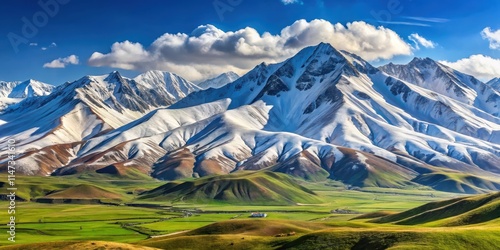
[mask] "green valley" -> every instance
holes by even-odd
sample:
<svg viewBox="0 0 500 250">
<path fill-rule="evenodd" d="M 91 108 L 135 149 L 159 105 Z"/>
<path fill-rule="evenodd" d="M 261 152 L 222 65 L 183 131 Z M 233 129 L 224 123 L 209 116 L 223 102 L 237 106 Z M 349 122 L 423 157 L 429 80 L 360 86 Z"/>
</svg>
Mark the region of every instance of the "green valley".
<svg viewBox="0 0 500 250">
<path fill-rule="evenodd" d="M 405 189 L 368 187 L 353 189 L 339 182 L 328 180 L 314 183 L 292 178 L 285 174 L 262 171 L 256 172 L 245 172 L 167 182 L 147 178 L 131 180 L 114 176 L 89 174 L 66 177 L 35 177 L 25 176 L 19 179 L 19 198 L 27 201 L 18 201 L 16 219 L 16 244 L 8 242 L 6 238 L 0 240 L 1 249 L 72 249 L 76 246 L 86 249 L 363 249 L 465 249 L 479 245 L 483 249 L 491 249 L 500 244 L 500 194 L 496 193 L 468 196 L 438 191 L 416 185 Z M 250 218 L 252 212 L 266 213 L 267 218 Z M 7 230 L 7 226 L 0 226 L 3 231 Z"/>
</svg>

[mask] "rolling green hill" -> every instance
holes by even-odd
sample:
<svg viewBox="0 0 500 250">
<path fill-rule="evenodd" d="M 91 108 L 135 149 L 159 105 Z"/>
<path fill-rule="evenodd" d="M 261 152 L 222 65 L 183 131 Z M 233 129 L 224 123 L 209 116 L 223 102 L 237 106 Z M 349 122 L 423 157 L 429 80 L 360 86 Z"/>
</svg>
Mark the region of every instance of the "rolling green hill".
<svg viewBox="0 0 500 250">
<path fill-rule="evenodd" d="M 459 226 L 491 222 L 500 219 L 500 192 L 489 194 L 453 199 L 439 202 L 433 202 L 401 213 L 385 216 L 371 221 L 378 223 L 393 223 L 401 225 L 412 225 L 427 224 L 431 226 Z"/>
<path fill-rule="evenodd" d="M 436 190 L 457 193 L 473 194 L 484 193 L 495 191 L 500 189 L 500 182 L 496 182 L 483 177 L 481 177 L 470 174 L 454 172 L 449 171 L 447 172 L 439 171 L 441 172 L 436 172 L 424 174 L 420 175 L 411 181 L 424 185 L 431 187 Z"/>
<path fill-rule="evenodd" d="M 224 221 L 211 224 L 185 233 L 186 236 L 199 235 L 213 235 L 236 234 L 242 234 L 258 236 L 274 236 L 281 233 L 287 233 L 291 232 L 302 233 L 309 233 L 314 231 L 329 228 L 321 223 L 317 223 L 302 221 L 293 221 L 271 220 L 245 219 L 247 220 L 236 220 Z"/>
<path fill-rule="evenodd" d="M 304 235 L 297 239 L 286 243 L 278 249 L 297 250 L 307 250 L 326 249 L 339 250 L 348 249 L 359 250 L 370 249 L 374 250 L 395 249 L 413 249 L 418 250 L 422 249 L 457 250 L 478 249 L 493 250 L 497 248 L 500 243 L 500 232 L 477 230 L 451 230 L 447 231 L 439 230 L 429 230 L 420 229 L 394 230 L 380 230 L 376 229 L 364 230 L 352 230 L 348 229 L 342 230 L 332 230 L 322 231 Z"/>
<path fill-rule="evenodd" d="M 76 186 L 70 187 L 66 189 L 54 192 L 45 196 L 44 198 L 59 199 L 120 199 L 121 195 L 105 189 L 93 185 L 85 184 L 81 184 Z"/>
<path fill-rule="evenodd" d="M 164 182 L 161 182 L 145 175 L 133 178 L 119 176 L 115 176 L 107 174 L 89 173 L 69 176 L 23 176 L 16 179 L 16 185 L 17 189 L 16 194 L 19 198 L 18 200 L 26 200 L 45 199 L 49 195 L 57 193 L 66 190 L 70 190 L 57 195 L 61 195 L 70 194 L 69 199 L 79 199 L 71 195 L 78 193 L 78 189 L 85 191 L 85 186 L 91 186 L 120 195 L 125 200 L 133 199 L 135 194 L 147 190 L 160 186 Z M 0 174 L 0 180 L 7 180 L 6 174 Z M 0 181 L 0 187 L 4 187 L 8 184 L 4 181 Z M 0 195 L 5 194 L 6 189 L 4 188 Z M 74 186 L 81 186 L 75 189 Z"/>
<path fill-rule="evenodd" d="M 312 191 L 298 184 L 291 178 L 285 174 L 262 171 L 257 172 L 240 172 L 232 174 L 210 177 L 206 177 L 194 180 L 182 181 L 173 181 L 152 190 L 144 192 L 140 195 L 140 199 L 144 199 L 160 201 L 165 200 L 197 202 L 208 202 L 212 201 L 236 204 L 248 203 L 254 205 L 287 205 L 299 203 L 321 203 L 319 197 Z"/>
</svg>

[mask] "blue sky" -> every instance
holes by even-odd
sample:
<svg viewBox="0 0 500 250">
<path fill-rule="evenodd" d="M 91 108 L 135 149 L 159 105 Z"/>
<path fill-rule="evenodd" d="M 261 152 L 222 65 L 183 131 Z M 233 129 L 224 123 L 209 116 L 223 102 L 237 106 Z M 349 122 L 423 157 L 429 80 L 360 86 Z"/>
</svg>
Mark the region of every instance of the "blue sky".
<svg viewBox="0 0 500 250">
<path fill-rule="evenodd" d="M 151 69 L 170 71 L 195 81 L 231 70 L 241 74 L 262 61 L 271 62 L 280 61 L 296 53 L 299 49 L 322 41 L 332 43 L 336 48 L 350 50 L 377 65 L 392 61 L 398 63 L 406 63 L 414 57 L 428 57 L 445 62 L 451 66 L 484 79 L 500 75 L 500 24 L 498 14 L 500 10 L 500 1 L 490 0 L 467 1 L 395 0 L 370 1 L 350 0 L 236 0 L 170 1 L 148 0 L 141 1 L 51 0 L 5 0 L 0 2 L 0 49 L 0 80 L 11 81 L 31 78 L 58 85 L 66 81 L 75 80 L 85 75 L 97 75 L 117 70 L 130 77 Z M 24 29 L 26 20 L 35 27 L 36 31 Z M 48 3 L 49 11 L 37 2 Z"/>
</svg>

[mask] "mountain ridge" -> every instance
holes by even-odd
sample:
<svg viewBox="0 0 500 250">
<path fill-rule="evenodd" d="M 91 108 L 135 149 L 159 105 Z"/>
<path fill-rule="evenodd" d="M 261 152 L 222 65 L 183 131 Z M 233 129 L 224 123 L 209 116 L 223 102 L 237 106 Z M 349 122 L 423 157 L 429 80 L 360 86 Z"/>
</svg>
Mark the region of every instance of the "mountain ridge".
<svg viewBox="0 0 500 250">
<path fill-rule="evenodd" d="M 156 76 L 161 75 L 165 80 L 155 82 L 156 87 L 152 88 L 148 84 L 146 75 L 138 81 L 122 77 L 119 73 L 115 71 L 107 75 L 95 76 L 86 76 L 74 81 L 59 86 L 49 95 L 38 98 L 29 98 L 9 107 L 1 117 L 5 123 L 0 125 L 0 145 L 4 146 L 10 137 L 17 137 L 17 149 L 23 152 L 19 158 L 19 171 L 33 174 L 38 173 L 49 174 L 57 168 L 65 165 L 70 158 L 74 157 L 82 142 L 101 133 L 112 130 L 135 120 L 158 107 L 164 107 L 176 101 L 176 96 L 180 97 L 186 95 L 179 92 L 199 90 L 195 85 L 179 77 L 156 72 Z M 56 156 L 44 153 L 47 151 L 57 150 L 61 156 Z M 178 87 L 177 84 L 184 85 L 191 88 Z M 33 121 L 33 117 L 40 117 L 40 119 Z M 42 164 L 38 162 L 50 162 L 50 164 Z M 167 85 L 176 85 L 171 87 Z"/>
<path fill-rule="evenodd" d="M 448 170 L 481 177 L 500 178 L 500 120 L 494 112 L 490 112 L 496 101 L 488 102 L 481 97 L 498 94 L 490 87 L 431 59 L 415 59 L 407 65 L 385 67 L 390 74 L 374 67 L 360 57 L 346 51 L 337 50 L 329 44 L 322 43 L 304 49 L 285 61 L 273 64 L 262 63 L 243 76 L 218 88 L 202 89 L 174 74 L 157 71 L 146 72 L 133 79 L 124 78 L 117 71 L 105 76 L 89 76 L 59 88 L 53 96 L 22 102 L 10 111 L 13 115 L 21 109 L 52 113 L 71 103 L 68 110 L 74 110 L 78 102 L 79 118 L 71 118 L 72 122 L 87 117 L 94 117 L 73 140 L 61 140 L 60 144 L 68 145 L 64 150 L 65 158 L 43 173 L 61 175 L 100 170 L 108 167 L 137 169 L 156 178 L 171 180 L 215 174 L 227 174 L 235 171 L 268 169 L 313 181 L 333 179 L 360 186 L 403 187 L 407 185 L 419 185 L 414 182 L 418 176 Z M 25 165 L 28 169 L 49 160 L 40 153 Z M 436 83 L 449 83 L 451 93 L 427 83 L 438 75 Z M 29 132 L 13 129 L 20 134 L 0 134 L 0 146 L 7 138 L 24 136 Z M 48 150 L 54 145 L 38 142 L 38 150 Z M 18 148 L 26 151 L 37 143 L 28 142 Z M 74 96 L 60 94 L 73 85 Z M 418 72 L 414 80 L 400 72 Z M 48 118 L 36 132 L 41 134 L 48 123 Z M 0 116 L 0 120 L 10 121 L 8 113 Z M 455 100 L 457 93 L 462 93 L 465 99 Z M 9 128 L 16 125 L 6 123 L 0 127 Z M 63 105 L 50 104 L 56 99 Z M 469 192 L 483 192 L 479 187 Z"/>
<path fill-rule="evenodd" d="M 222 87 L 227 84 L 236 80 L 240 77 L 239 75 L 231 71 L 230 71 L 217 76 L 217 77 L 205 80 L 196 85 L 203 89 L 214 88 L 218 88 Z"/>
<path fill-rule="evenodd" d="M 500 92 L 500 78 L 498 77 L 496 78 L 494 78 L 487 82 L 486 84 L 490 86 L 494 89 Z"/>
<path fill-rule="evenodd" d="M 419 58 L 415 57 L 412 61 L 405 65 L 401 65 L 389 64 L 379 67 L 379 69 L 396 78 L 406 81 L 447 96 L 464 103 L 470 105 L 480 108 L 491 113 L 496 117 L 500 116 L 500 94 L 487 84 L 480 81 L 472 76 L 459 72 L 451 68 L 429 58 Z"/>
</svg>

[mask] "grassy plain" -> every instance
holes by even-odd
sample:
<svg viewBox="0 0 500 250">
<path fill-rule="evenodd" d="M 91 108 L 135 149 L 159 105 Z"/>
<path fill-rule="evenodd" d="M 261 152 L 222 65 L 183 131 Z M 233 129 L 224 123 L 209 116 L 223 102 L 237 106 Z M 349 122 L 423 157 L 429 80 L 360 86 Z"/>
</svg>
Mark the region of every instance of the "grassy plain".
<svg viewBox="0 0 500 250">
<path fill-rule="evenodd" d="M 90 175 L 73 177 L 24 177 L 19 180 L 19 197 L 26 199 L 50 198 L 51 194 L 71 193 L 80 190 L 106 196 L 102 200 L 111 204 L 79 204 L 18 202 L 16 209 L 16 244 L 7 241 L 7 233 L 0 240 L 1 249 L 70 249 L 78 245 L 86 249 L 140 249 L 139 246 L 166 249 L 365 249 L 401 249 L 493 249 L 500 244 L 499 199 L 480 196 L 464 199 L 464 195 L 441 192 L 417 186 L 406 189 L 363 188 L 356 190 L 349 190 L 341 184 L 333 181 L 314 183 L 298 181 L 301 185 L 316 194 L 315 203 L 301 203 L 282 205 L 267 205 L 235 204 L 214 200 L 201 202 L 148 199 L 141 198 L 142 193 L 162 186 L 166 183 L 147 178 L 132 180 Z M 454 207 L 468 207 L 462 210 L 452 207 L 454 213 L 441 213 L 430 216 L 427 211 L 438 208 L 446 212 L 446 206 L 454 203 L 442 201 L 452 199 L 462 202 Z M 252 219 L 248 217 L 251 212 L 266 212 L 269 218 Z M 0 214 L 4 218 L 8 218 L 5 208 Z M 0 231 L 6 232 L 8 226 L 0 226 Z M 8 203 L 2 200 L 0 207 L 7 207 Z M 418 207 L 434 201 L 427 207 Z M 118 245 L 124 243 L 135 245 Z"/>
</svg>

